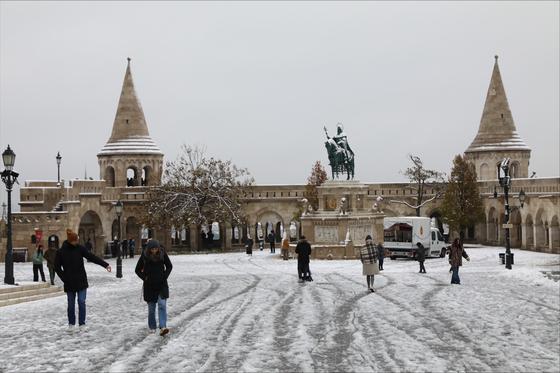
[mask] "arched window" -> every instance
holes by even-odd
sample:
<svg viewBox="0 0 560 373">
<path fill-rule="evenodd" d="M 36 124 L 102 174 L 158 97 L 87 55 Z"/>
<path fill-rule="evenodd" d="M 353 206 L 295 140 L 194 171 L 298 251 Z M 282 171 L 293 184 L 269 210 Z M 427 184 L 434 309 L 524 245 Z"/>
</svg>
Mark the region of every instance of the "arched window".
<svg viewBox="0 0 560 373">
<path fill-rule="evenodd" d="M 136 168 L 131 166 L 127 168 L 127 172 L 126 176 L 127 180 L 127 187 L 129 187 L 138 186 L 139 184 L 138 176 L 138 172 Z"/>
</svg>

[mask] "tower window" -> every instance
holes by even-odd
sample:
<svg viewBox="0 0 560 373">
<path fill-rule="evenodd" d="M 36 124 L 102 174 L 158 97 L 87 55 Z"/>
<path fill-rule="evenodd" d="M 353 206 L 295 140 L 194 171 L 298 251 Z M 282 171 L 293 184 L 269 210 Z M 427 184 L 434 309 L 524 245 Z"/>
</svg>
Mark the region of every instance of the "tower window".
<svg viewBox="0 0 560 373">
<path fill-rule="evenodd" d="M 501 115 L 502 120 L 504 117 L 503 112 Z M 127 122 L 128 122 L 128 121 L 127 120 Z"/>
<path fill-rule="evenodd" d="M 129 122 L 128 118 L 127 120 L 126 118 L 126 124 L 130 123 Z M 503 118 L 503 115 L 502 116 Z"/>
</svg>

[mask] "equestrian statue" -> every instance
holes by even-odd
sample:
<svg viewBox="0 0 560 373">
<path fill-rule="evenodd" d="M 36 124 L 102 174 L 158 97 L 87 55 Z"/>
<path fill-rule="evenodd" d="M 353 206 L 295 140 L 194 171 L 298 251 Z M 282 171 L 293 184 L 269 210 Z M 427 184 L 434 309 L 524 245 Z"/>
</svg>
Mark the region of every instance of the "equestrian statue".
<svg viewBox="0 0 560 373">
<path fill-rule="evenodd" d="M 354 179 L 354 154 L 349 145 L 347 140 L 347 136 L 343 130 L 342 123 L 337 123 L 337 134 L 331 138 L 328 133 L 326 126 L 324 128 L 327 139 L 325 143 L 328 153 L 329 163 L 331 167 L 332 179 L 338 178 L 339 174 L 346 174 L 347 176 L 346 180 Z"/>
</svg>

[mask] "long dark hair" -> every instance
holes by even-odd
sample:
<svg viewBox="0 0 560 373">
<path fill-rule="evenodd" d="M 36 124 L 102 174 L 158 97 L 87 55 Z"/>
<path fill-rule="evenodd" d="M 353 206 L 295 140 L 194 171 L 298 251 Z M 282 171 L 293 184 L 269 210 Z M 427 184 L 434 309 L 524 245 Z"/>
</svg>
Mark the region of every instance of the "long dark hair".
<svg viewBox="0 0 560 373">
<path fill-rule="evenodd" d="M 43 253 L 43 245 L 41 244 L 40 243 L 37 247 L 37 252 L 41 254 Z"/>
</svg>

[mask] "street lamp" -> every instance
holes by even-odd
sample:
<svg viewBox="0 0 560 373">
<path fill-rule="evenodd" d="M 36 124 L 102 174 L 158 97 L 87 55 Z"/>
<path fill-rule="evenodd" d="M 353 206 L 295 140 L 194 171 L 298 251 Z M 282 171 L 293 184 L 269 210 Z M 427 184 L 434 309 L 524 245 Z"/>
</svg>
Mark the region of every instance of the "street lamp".
<svg viewBox="0 0 560 373">
<path fill-rule="evenodd" d="M 498 168 L 498 179 L 500 186 L 504 189 L 505 209 L 505 221 L 503 225 L 505 229 L 506 246 L 505 263 L 507 269 L 512 269 L 513 259 L 513 254 L 511 254 L 510 243 L 510 229 L 514 227 L 509 223 L 511 210 L 509 203 L 509 190 L 511 186 L 511 178 L 509 174 L 510 168 L 509 169 L 510 158 L 504 158 Z M 526 195 L 523 189 L 519 193 L 518 197 L 522 209 L 526 199 Z M 497 198 L 497 193 L 495 188 L 494 193 L 494 197 Z M 517 207 L 513 207 L 513 209 L 517 209 Z"/>
<path fill-rule="evenodd" d="M 13 258 L 12 235 L 11 201 L 11 193 L 13 186 L 17 181 L 18 173 L 12 170 L 15 163 L 15 154 L 8 144 L 7 149 L 2 153 L 2 157 L 5 169 L 1 175 L 2 181 L 5 183 L 8 197 L 7 228 L 7 240 L 5 260 L 5 274 L 4 283 L 12 285 L 15 283 L 13 273 Z"/>
<path fill-rule="evenodd" d="M 122 278 L 122 270 L 121 245 L 121 217 L 123 210 L 123 206 L 122 201 L 118 200 L 115 205 L 115 211 L 117 215 L 118 221 L 118 230 L 117 257 L 117 268 L 116 277 L 118 278 Z"/>
<path fill-rule="evenodd" d="M 56 158 L 57 165 L 58 171 L 58 184 L 60 184 L 60 168 L 61 162 L 62 156 L 61 158 L 60 152 L 58 152 Z"/>
</svg>

